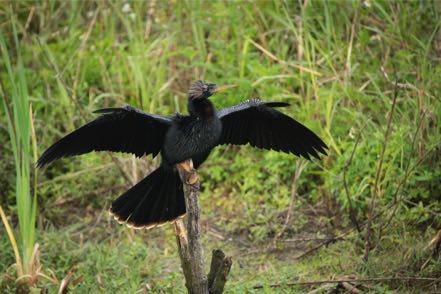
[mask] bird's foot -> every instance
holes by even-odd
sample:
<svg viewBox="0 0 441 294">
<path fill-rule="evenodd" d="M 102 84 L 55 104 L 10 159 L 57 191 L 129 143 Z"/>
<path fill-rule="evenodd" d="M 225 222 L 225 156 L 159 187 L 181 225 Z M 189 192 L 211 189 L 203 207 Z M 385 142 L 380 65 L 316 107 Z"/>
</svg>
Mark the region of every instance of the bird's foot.
<svg viewBox="0 0 441 294">
<path fill-rule="evenodd" d="M 192 160 L 186 160 L 184 161 L 179 163 L 178 166 L 178 167 L 182 169 L 187 173 L 195 173 L 195 169 L 194 169 Z"/>
<path fill-rule="evenodd" d="M 198 183 L 199 179 L 197 174 L 195 173 L 188 173 L 190 174 L 186 174 L 186 176 L 185 180 L 186 184 L 190 185 L 194 185 Z"/>
<path fill-rule="evenodd" d="M 193 169 L 192 171 L 185 174 L 185 182 L 186 184 L 191 186 L 193 189 L 198 190 L 199 190 L 200 186 L 199 178 L 195 170 Z"/>
<path fill-rule="evenodd" d="M 193 189 L 198 190 L 200 189 L 199 177 L 198 176 L 195 169 L 194 169 L 192 160 L 187 160 L 178 164 L 178 167 L 184 171 L 183 176 L 185 184 L 190 185 Z"/>
</svg>

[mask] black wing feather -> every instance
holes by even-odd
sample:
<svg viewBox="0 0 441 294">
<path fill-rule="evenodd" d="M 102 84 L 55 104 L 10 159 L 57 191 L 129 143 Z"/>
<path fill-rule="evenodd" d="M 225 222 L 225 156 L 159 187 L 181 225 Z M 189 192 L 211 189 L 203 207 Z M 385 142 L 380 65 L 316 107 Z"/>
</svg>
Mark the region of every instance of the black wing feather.
<svg viewBox="0 0 441 294">
<path fill-rule="evenodd" d="M 249 143 L 251 146 L 266 149 L 270 149 L 290 153 L 310 159 L 310 155 L 319 159 L 319 153 L 326 154 L 327 146 L 319 137 L 310 130 L 292 118 L 272 108 L 289 106 L 289 103 L 279 102 L 264 102 L 258 99 L 252 99 L 241 103 L 232 107 L 223 109 L 218 112 L 218 116 L 222 122 L 222 132 L 219 144 L 227 144 L 244 145 Z"/>
<path fill-rule="evenodd" d="M 95 151 L 108 151 L 132 153 L 139 157 L 148 154 L 155 156 L 159 153 L 167 130 L 171 123 L 171 119 L 167 117 L 146 113 L 128 105 L 122 108 L 107 108 L 94 111 L 102 115 L 96 119 L 79 128 L 61 139 L 46 150 L 37 162 L 37 166 L 44 166 L 57 159 L 64 157 L 83 154 Z"/>
</svg>

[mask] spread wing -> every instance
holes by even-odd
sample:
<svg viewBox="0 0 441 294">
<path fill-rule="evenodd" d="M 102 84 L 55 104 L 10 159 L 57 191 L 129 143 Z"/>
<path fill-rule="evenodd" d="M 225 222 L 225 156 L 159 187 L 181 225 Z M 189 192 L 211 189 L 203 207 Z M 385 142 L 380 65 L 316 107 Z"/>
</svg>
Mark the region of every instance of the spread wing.
<svg viewBox="0 0 441 294">
<path fill-rule="evenodd" d="M 37 162 L 37 166 L 44 166 L 57 159 L 64 157 L 83 154 L 95 151 L 108 151 L 132 153 L 139 157 L 148 154 L 155 156 L 159 153 L 167 130 L 171 123 L 171 118 L 147 113 L 141 111 L 128 105 L 122 108 L 108 108 L 94 111 L 102 115 L 96 119 L 77 129 L 61 139 L 46 150 Z"/>
<path fill-rule="evenodd" d="M 292 118 L 273 108 L 289 106 L 289 103 L 279 102 L 266 102 L 256 99 L 252 99 L 241 103 L 232 107 L 223 109 L 218 112 L 218 116 L 222 122 L 222 132 L 219 144 L 227 144 L 244 145 L 249 143 L 251 146 L 266 149 L 270 149 L 290 153 L 310 159 L 310 155 L 319 158 L 318 153 L 326 154 L 327 146 L 319 137 L 310 130 Z"/>
</svg>

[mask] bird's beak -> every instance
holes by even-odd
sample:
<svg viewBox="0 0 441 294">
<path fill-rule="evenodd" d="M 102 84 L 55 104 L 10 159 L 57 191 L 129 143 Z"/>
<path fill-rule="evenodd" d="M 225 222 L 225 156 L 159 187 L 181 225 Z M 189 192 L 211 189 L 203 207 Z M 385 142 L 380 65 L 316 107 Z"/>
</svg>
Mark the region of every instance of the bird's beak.
<svg viewBox="0 0 441 294">
<path fill-rule="evenodd" d="M 238 86 L 236 85 L 225 85 L 221 86 L 218 86 L 214 89 L 212 91 L 213 94 L 223 92 L 227 90 Z"/>
</svg>

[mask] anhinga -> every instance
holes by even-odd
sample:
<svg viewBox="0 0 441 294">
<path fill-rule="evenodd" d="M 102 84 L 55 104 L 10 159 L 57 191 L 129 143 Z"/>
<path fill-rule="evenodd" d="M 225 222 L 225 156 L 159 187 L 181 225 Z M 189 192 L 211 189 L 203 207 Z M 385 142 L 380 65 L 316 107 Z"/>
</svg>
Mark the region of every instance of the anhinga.
<svg viewBox="0 0 441 294">
<path fill-rule="evenodd" d="M 153 227 L 166 222 L 170 222 L 186 214 L 183 186 L 175 165 L 192 158 L 195 169 L 199 167 L 207 158 L 213 148 L 218 145 L 226 144 L 245 145 L 290 153 L 310 159 L 310 155 L 317 158 L 319 153 L 326 154 L 327 145 L 310 130 L 290 117 L 273 108 L 289 106 L 286 102 L 264 102 L 258 99 L 251 99 L 234 106 L 217 111 L 208 98 L 214 94 L 222 91 L 232 86 L 219 86 L 201 81 L 196 81 L 191 87 L 188 93 L 188 115 L 177 114 L 170 116 L 163 116 L 144 112 L 130 106 L 119 108 L 108 108 L 97 110 L 101 116 L 74 131 L 61 139 L 45 151 L 36 164 L 40 167 L 62 157 L 78 155 L 94 151 L 108 151 L 132 153 L 139 157 L 150 154 L 154 157 L 160 152 L 162 159 L 161 166 L 118 198 L 112 204 L 110 211 L 117 220 L 133 227 Z"/>
</svg>

